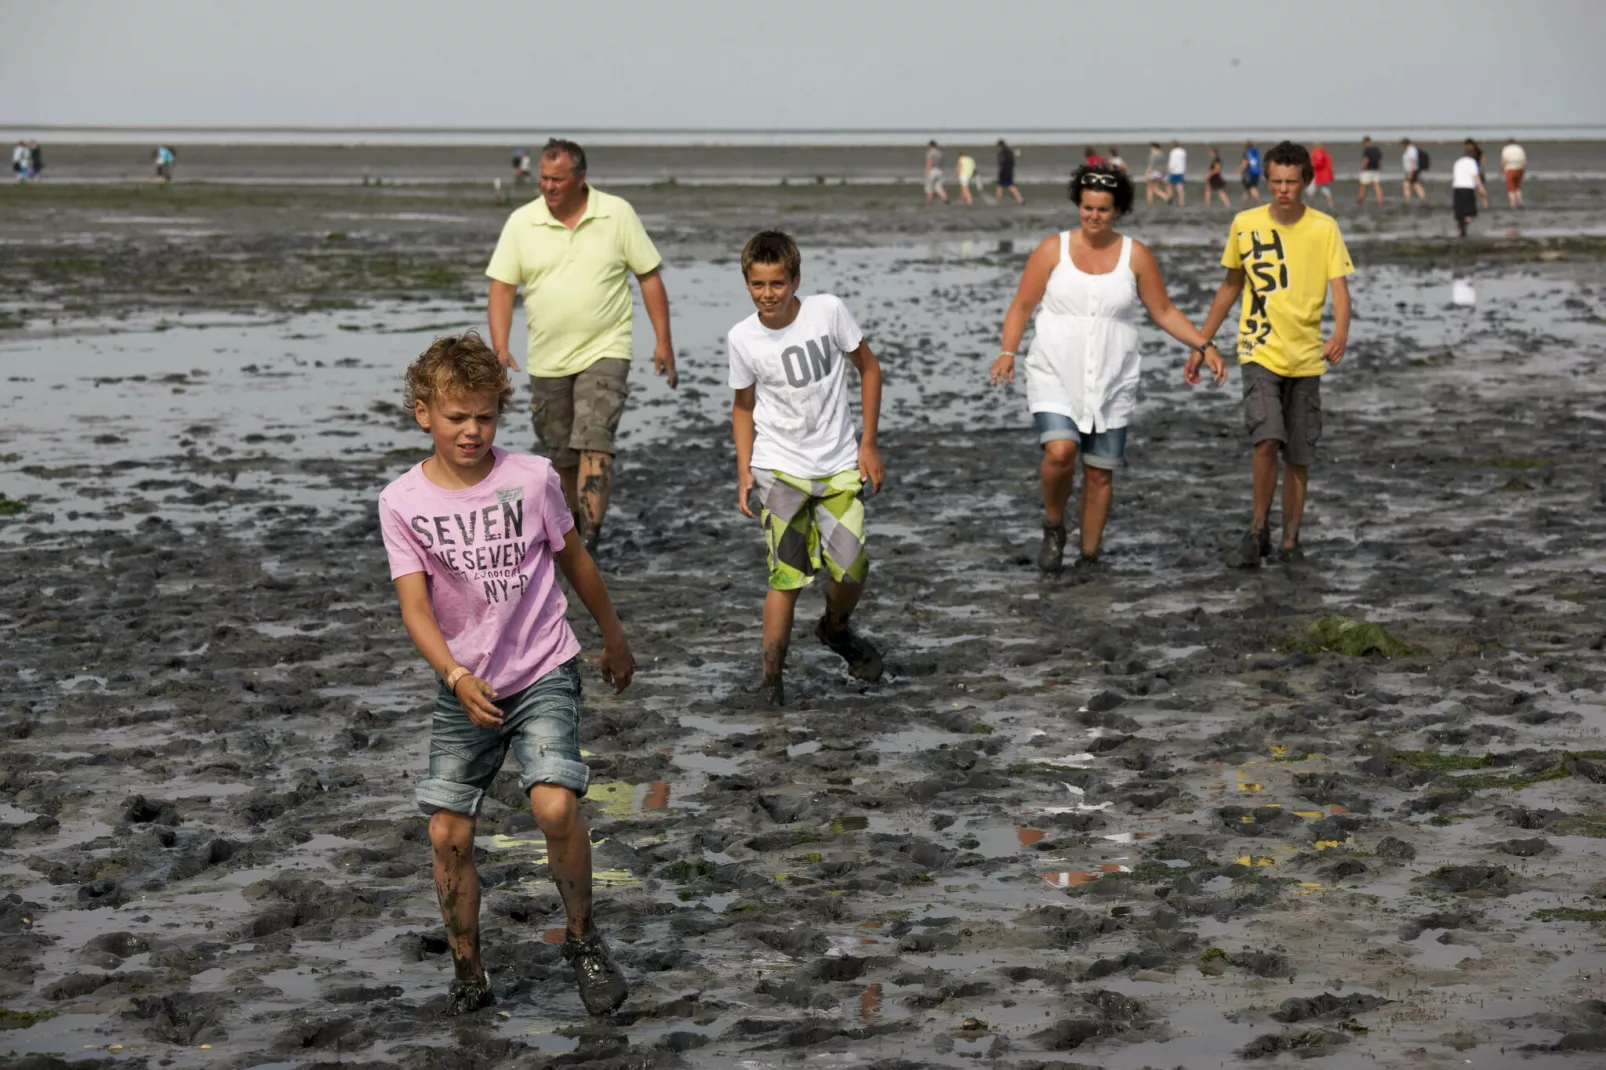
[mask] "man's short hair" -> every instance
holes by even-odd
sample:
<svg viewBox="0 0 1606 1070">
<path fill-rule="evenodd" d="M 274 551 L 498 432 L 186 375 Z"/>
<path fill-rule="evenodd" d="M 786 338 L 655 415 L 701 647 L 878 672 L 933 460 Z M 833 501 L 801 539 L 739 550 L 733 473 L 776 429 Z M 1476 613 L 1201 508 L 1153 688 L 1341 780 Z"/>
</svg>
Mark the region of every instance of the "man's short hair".
<svg viewBox="0 0 1606 1070">
<path fill-rule="evenodd" d="M 560 138 L 551 138 L 544 147 L 542 153 L 541 159 L 556 159 L 565 155 L 569 157 L 573 171 L 577 173 L 585 172 L 587 168 L 587 163 L 585 151 L 578 143 L 571 140 Z"/>
<path fill-rule="evenodd" d="M 496 393 L 499 413 L 504 412 L 515 393 L 506 369 L 477 332 L 471 330 L 461 334 L 438 337 L 408 368 L 405 374 L 406 386 L 404 404 L 411 411 L 419 401 L 430 405 L 447 397 L 483 393 Z"/>
<path fill-rule="evenodd" d="M 801 263 L 801 253 L 794 239 L 783 231 L 767 230 L 757 234 L 746 243 L 741 256 L 741 266 L 744 278 L 748 277 L 753 264 L 784 265 L 789 278 L 795 280 L 800 277 Z"/>
<path fill-rule="evenodd" d="M 1309 151 L 1303 145 L 1285 140 L 1280 142 L 1265 155 L 1264 162 L 1269 176 L 1269 167 L 1273 164 L 1285 166 L 1296 166 L 1300 168 L 1303 183 L 1308 184 L 1314 179 L 1314 170 Z"/>
</svg>

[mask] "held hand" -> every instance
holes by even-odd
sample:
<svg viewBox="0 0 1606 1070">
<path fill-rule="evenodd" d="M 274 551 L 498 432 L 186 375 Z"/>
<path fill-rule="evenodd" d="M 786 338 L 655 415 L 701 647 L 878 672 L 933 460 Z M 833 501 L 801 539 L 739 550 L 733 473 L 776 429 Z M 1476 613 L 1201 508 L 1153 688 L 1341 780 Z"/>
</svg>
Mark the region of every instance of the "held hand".
<svg viewBox="0 0 1606 1070">
<path fill-rule="evenodd" d="M 465 674 L 456 683 L 453 692 L 471 722 L 480 729 L 491 730 L 499 728 L 503 723 L 500 710 L 493 703 L 498 694 L 487 681 L 471 674 Z"/>
<path fill-rule="evenodd" d="M 756 483 L 750 469 L 743 469 L 738 472 L 738 509 L 742 515 L 755 520 L 757 516 L 751 509 L 749 500 Z"/>
<path fill-rule="evenodd" d="M 1323 355 L 1329 365 L 1335 367 L 1339 365 L 1345 356 L 1347 344 L 1347 339 L 1343 336 L 1335 335 L 1326 342 Z"/>
<path fill-rule="evenodd" d="M 497 350 L 497 357 L 500 364 L 516 372 L 520 370 L 518 365 L 514 357 L 509 349 L 504 348 Z"/>
<path fill-rule="evenodd" d="M 626 640 L 622 635 L 616 640 L 605 644 L 599 665 L 603 680 L 613 687 L 615 694 L 620 693 L 628 687 L 633 677 L 635 666 L 633 655 Z"/>
<path fill-rule="evenodd" d="M 1200 369 L 1204 362 L 1203 354 L 1198 349 L 1191 351 L 1184 365 L 1183 374 L 1185 381 L 1191 385 L 1197 385 L 1201 380 Z"/>
<path fill-rule="evenodd" d="M 993 386 L 1013 383 L 1015 360 L 1014 356 L 1001 354 L 995 360 L 991 367 L 990 374 L 990 381 Z"/>
<path fill-rule="evenodd" d="M 1214 377 L 1213 388 L 1219 388 L 1227 382 L 1228 372 L 1226 362 L 1220 353 L 1213 347 L 1204 353 L 1206 363 Z"/>
<path fill-rule="evenodd" d="M 673 349 L 669 346 L 660 343 L 655 349 L 653 357 L 654 371 L 655 375 L 666 377 L 668 386 L 674 390 L 678 385 L 678 376 Z"/>
<path fill-rule="evenodd" d="M 861 482 L 867 481 L 871 484 L 873 492 L 879 492 L 884 481 L 884 473 L 882 461 L 878 451 L 874 445 L 865 444 L 860 446 L 858 453 L 858 470 Z"/>
</svg>

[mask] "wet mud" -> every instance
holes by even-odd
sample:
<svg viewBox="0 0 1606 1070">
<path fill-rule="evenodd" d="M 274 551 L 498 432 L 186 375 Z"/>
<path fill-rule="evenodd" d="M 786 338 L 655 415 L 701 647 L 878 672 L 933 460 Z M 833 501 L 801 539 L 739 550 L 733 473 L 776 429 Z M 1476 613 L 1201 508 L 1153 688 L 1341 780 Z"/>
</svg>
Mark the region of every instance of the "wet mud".
<svg viewBox="0 0 1606 1070">
<path fill-rule="evenodd" d="M 595 779 L 585 804 L 598 876 L 595 913 L 634 989 L 613 1019 L 587 1019 L 560 955 L 564 912 L 514 769 L 502 772 L 477 830 L 484 952 L 499 1002 L 460 1020 L 442 1017 L 453 969 L 411 784 L 423 769 L 431 682 L 400 625 L 377 531 L 374 495 L 427 446 L 397 407 L 402 367 L 434 334 L 482 319 L 467 237 L 432 231 L 460 263 L 461 294 L 353 281 L 349 309 L 292 308 L 205 275 L 167 305 L 114 278 L 80 313 L 43 289 L 0 340 L 6 412 L 0 449 L 0 636 L 0 1054 L 17 1066 L 744 1067 L 1597 1066 L 1606 1055 L 1606 673 L 1604 281 L 1596 259 L 1518 235 L 1522 257 L 1478 261 L 1476 308 L 1450 305 L 1451 265 L 1359 251 L 1351 357 L 1324 384 L 1325 431 L 1304 526 L 1305 564 L 1232 573 L 1220 559 L 1247 523 L 1249 458 L 1234 392 L 1185 388 L 1177 348 L 1146 327 L 1143 393 L 1097 571 L 1045 580 L 1036 573 L 1037 456 L 1021 393 L 986 389 L 985 368 L 1024 254 L 1053 218 L 1016 216 L 1009 233 L 910 237 L 922 217 L 907 209 L 875 240 L 805 247 L 805 278 L 848 299 L 886 367 L 885 489 L 868 501 L 871 585 L 854 623 L 884 648 L 885 677 L 866 685 L 812 637 L 821 592 L 803 594 L 779 712 L 759 691 L 762 533 L 737 513 L 720 333 L 744 313 L 733 243 L 772 218 L 763 207 L 702 231 L 707 195 L 661 216 L 683 381 L 678 395 L 637 367 L 599 560 L 635 649 L 636 683 L 614 697 L 589 667 L 582 739 Z M 1174 298 L 1196 318 L 1214 290 L 1214 244 L 1158 235 Z M 246 208 L 217 243 L 272 280 L 266 218 Z M 100 227 L 86 193 L 57 222 L 73 233 Z M 171 248 L 214 266 L 212 238 L 175 237 Z M 516 411 L 498 441 L 528 449 L 533 436 Z M 589 658 L 601 641 L 584 613 L 571 615 Z M 284 256 L 313 259 L 321 247 L 290 233 Z M 817 221 L 821 232 L 853 225 L 849 203 Z"/>
</svg>

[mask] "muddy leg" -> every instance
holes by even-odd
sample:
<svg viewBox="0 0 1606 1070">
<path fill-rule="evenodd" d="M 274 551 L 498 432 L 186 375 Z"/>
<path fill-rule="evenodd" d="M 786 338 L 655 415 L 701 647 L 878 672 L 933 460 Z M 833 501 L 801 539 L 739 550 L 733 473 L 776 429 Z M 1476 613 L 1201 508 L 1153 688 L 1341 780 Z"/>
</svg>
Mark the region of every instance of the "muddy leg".
<svg viewBox="0 0 1606 1070">
<path fill-rule="evenodd" d="M 1305 502 L 1309 467 L 1286 464 L 1284 474 L 1282 496 L 1283 535 L 1282 546 L 1291 549 L 1298 544 L 1300 527 Z"/>
<path fill-rule="evenodd" d="M 1096 557 L 1101 545 L 1102 535 L 1109 513 L 1112 496 L 1112 472 L 1108 469 L 1084 465 L 1084 485 L 1080 515 L 1082 555 Z"/>
<path fill-rule="evenodd" d="M 1064 510 L 1073 488 L 1077 444 L 1069 440 L 1053 440 L 1043 444 L 1043 454 L 1040 470 L 1044 508 L 1044 520 L 1048 526 L 1061 526 L 1064 522 Z"/>
<path fill-rule="evenodd" d="M 1277 440 L 1267 440 L 1256 444 L 1253 463 L 1253 510 L 1251 530 L 1257 533 L 1264 531 L 1268 527 L 1271 504 L 1275 495 L 1278 478 L 1278 464 L 1280 444 Z"/>
<path fill-rule="evenodd" d="M 829 634 L 836 634 L 847 627 L 849 618 L 859 602 L 865 589 L 865 584 L 846 581 L 833 581 L 828 582 L 826 593 L 825 631 Z"/>
<path fill-rule="evenodd" d="M 588 551 L 595 551 L 611 495 L 614 457 L 610 454 L 596 451 L 582 451 L 578 476 L 578 508 L 582 538 Z"/>
<path fill-rule="evenodd" d="M 592 867 L 589 831 L 580 816 L 577 796 L 569 788 L 552 784 L 538 784 L 531 787 L 530 798 L 533 818 L 546 838 L 549 873 L 565 906 L 568 936 L 582 940 L 592 933 Z"/>
<path fill-rule="evenodd" d="M 475 818 L 443 810 L 431 815 L 429 833 L 433 851 L 434 879 L 457 981 L 479 982 L 484 976 L 480 958 L 478 919 L 480 903 L 480 886 L 473 858 Z"/>
<path fill-rule="evenodd" d="M 781 680 L 789 646 L 796 603 L 801 589 L 787 590 L 770 589 L 766 596 L 763 612 L 763 674 L 766 682 Z"/>
</svg>

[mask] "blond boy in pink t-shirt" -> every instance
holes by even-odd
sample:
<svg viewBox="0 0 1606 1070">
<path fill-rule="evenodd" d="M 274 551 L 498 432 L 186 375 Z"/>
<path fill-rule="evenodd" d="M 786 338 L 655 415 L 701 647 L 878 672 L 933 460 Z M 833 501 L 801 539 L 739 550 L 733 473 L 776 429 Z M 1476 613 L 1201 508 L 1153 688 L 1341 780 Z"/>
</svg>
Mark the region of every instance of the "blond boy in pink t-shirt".
<svg viewBox="0 0 1606 1070">
<path fill-rule="evenodd" d="M 514 390 L 494 352 L 474 332 L 437 339 L 406 371 L 407 403 L 434 444 L 434 454 L 388 485 L 379 498 L 380 524 L 407 631 L 442 683 L 434 705 L 428 776 L 417 787 L 417 803 L 429 815 L 435 881 L 455 970 L 448 1011 L 469 1014 L 495 1001 L 481 962 L 478 925 L 481 888 L 473 860 L 475 820 L 481 804 L 510 747 L 521 765 L 521 787 L 546 838 L 549 870 L 568 914 L 564 956 L 573 965 L 582 1000 L 590 1014 L 608 1014 L 627 998 L 627 984 L 591 921 L 592 875 L 589 833 L 577 808 L 590 780 L 579 751 L 580 647 L 565 619 L 566 601 L 556 579 L 554 564 L 596 620 L 604 639 L 600 675 L 619 692 L 630 684 L 634 658 L 601 576 L 579 539 L 556 472 L 545 459 L 494 448 L 497 424 Z"/>
</svg>

